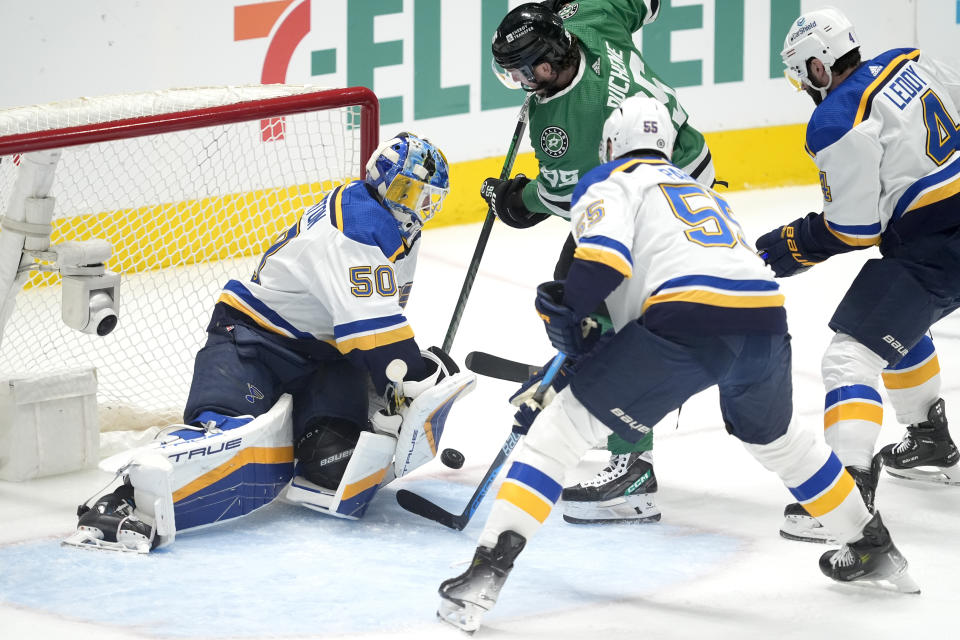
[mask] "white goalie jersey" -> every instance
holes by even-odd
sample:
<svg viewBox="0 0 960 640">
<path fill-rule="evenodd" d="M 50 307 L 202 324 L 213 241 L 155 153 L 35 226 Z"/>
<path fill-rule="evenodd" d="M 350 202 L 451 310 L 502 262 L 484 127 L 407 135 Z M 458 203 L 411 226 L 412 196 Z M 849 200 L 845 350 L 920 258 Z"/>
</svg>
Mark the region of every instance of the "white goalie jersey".
<svg viewBox="0 0 960 640">
<path fill-rule="evenodd" d="M 336 188 L 323 200 L 305 210 L 298 221 L 267 250 L 250 281 L 231 280 L 225 286 L 218 301 L 241 312 L 260 328 L 284 337 L 327 344 L 331 349 L 331 356 L 344 355 L 369 370 L 381 389 L 386 383 L 381 365 L 398 357 L 419 368 L 420 358 L 413 331 L 403 312 L 412 285 L 420 242 L 406 246 L 394 219 L 360 181 Z"/>
<path fill-rule="evenodd" d="M 605 300 L 616 330 L 641 316 L 649 329 L 702 334 L 775 332 L 786 331 L 783 297 L 770 271 L 745 241 L 742 230 L 724 199 L 660 157 L 625 157 L 592 170 L 578 185 L 572 211 L 572 231 L 577 244 L 575 259 L 600 263 L 619 272 L 626 278 Z"/>
</svg>

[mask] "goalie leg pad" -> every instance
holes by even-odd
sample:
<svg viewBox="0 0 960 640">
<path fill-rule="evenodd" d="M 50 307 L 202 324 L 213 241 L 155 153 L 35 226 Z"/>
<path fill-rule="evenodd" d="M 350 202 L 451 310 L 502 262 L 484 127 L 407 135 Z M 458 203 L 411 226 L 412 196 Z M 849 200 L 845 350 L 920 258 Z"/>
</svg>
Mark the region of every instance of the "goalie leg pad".
<svg viewBox="0 0 960 640">
<path fill-rule="evenodd" d="M 446 420 L 454 402 L 471 392 L 476 387 L 476 375 L 470 372 L 465 372 L 446 376 L 435 385 L 419 393 L 409 406 L 401 409 L 402 421 L 397 440 L 394 461 L 394 472 L 397 477 L 401 477 L 431 460 L 436 456 Z"/>
<path fill-rule="evenodd" d="M 101 462 L 100 467 L 107 471 L 126 475 L 134 486 L 137 509 L 157 517 L 158 528 L 180 531 L 208 525 L 245 515 L 271 502 L 283 489 L 293 476 L 291 397 L 285 393 L 268 412 L 245 422 L 238 420 L 217 421 L 222 426 L 209 429 L 185 427 L 145 447 L 116 455 Z M 172 518 L 168 513 L 172 504 Z"/>
<path fill-rule="evenodd" d="M 234 429 L 210 434 L 205 438 L 164 446 L 163 452 L 172 465 L 171 483 L 177 531 L 207 525 L 245 515 L 267 504 L 276 498 L 293 476 L 292 416 L 292 399 L 285 393 L 269 411 Z"/>
<path fill-rule="evenodd" d="M 299 475 L 294 478 L 284 495 L 285 500 L 332 516 L 354 520 L 362 517 L 379 488 L 394 479 L 390 464 L 396 447 L 396 439 L 387 435 L 366 432 L 361 432 L 338 485 L 334 490 L 314 483 Z"/>
</svg>

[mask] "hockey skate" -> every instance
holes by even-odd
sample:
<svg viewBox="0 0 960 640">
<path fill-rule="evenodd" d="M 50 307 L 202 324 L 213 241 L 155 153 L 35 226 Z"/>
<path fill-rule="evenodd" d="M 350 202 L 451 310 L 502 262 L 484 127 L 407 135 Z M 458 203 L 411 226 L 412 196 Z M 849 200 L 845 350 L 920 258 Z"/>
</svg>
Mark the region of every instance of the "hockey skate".
<svg viewBox="0 0 960 640">
<path fill-rule="evenodd" d="M 656 504 L 657 481 L 649 454 L 633 452 L 626 454 L 614 454 L 604 469 L 592 479 L 572 487 L 565 488 L 562 493 L 563 507 L 563 517 L 566 522 L 577 524 L 626 522 L 655 522 L 660 520 L 662 514 Z"/>
<path fill-rule="evenodd" d="M 836 544 L 840 542 L 820 522 L 808 514 L 802 505 L 798 503 L 790 503 L 784 510 L 784 522 L 780 530 L 780 535 L 784 538 L 790 540 L 830 544 Z M 851 466 L 846 468 L 854 480 L 868 510 L 871 514 L 875 512 L 875 496 L 882 466 L 881 454 L 877 453 L 873 458 L 869 470 Z"/>
<path fill-rule="evenodd" d="M 825 575 L 838 582 L 870 581 L 875 582 L 889 581 L 898 591 L 905 593 L 920 594 L 920 587 L 908 573 L 908 562 L 893 543 L 888 530 L 883 524 L 879 513 L 875 513 L 873 517 L 865 526 L 861 538 L 844 546 L 840 550 L 823 553 L 819 561 L 820 569 Z"/>
<path fill-rule="evenodd" d="M 491 548 L 481 546 L 477 548 L 470 566 L 463 574 L 445 581 L 440 585 L 439 592 L 441 599 L 437 614 L 438 618 L 451 625 L 471 634 L 479 628 L 482 615 L 493 607 L 518 555 L 525 546 L 526 538 L 513 531 L 508 530 L 501 533 L 495 546 Z"/>
<path fill-rule="evenodd" d="M 908 426 L 904 437 L 900 443 L 887 445 L 880 450 L 887 473 L 894 477 L 940 484 L 960 485 L 960 453 L 950 436 L 945 415 L 945 404 L 943 399 L 939 399 L 929 410 L 927 421 Z"/>
<path fill-rule="evenodd" d="M 82 504 L 78 509 L 79 520 L 76 532 L 61 542 L 63 545 L 89 549 L 142 553 L 148 553 L 159 544 L 160 539 L 156 534 L 155 527 L 139 519 L 134 512 L 134 489 L 132 485 L 125 483 L 111 493 L 103 496 L 91 507 Z"/>
</svg>

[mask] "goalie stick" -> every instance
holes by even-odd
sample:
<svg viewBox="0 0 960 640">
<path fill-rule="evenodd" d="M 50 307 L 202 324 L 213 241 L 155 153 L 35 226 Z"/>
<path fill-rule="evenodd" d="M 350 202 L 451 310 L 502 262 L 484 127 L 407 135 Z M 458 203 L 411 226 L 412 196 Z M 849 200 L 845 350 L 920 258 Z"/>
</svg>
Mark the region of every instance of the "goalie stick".
<svg viewBox="0 0 960 640">
<path fill-rule="evenodd" d="M 450 512 L 421 496 L 405 489 L 397 490 L 396 497 L 398 504 L 407 511 L 439 523 L 454 530 L 463 530 L 478 508 L 498 474 L 522 436 L 511 430 L 510 434 L 481 480 L 481 481 L 462 513 L 458 515 Z M 553 359 L 533 397 L 534 402 L 540 403 L 554 378 L 566 358 L 565 354 L 559 353 Z"/>
<path fill-rule="evenodd" d="M 443 351 L 449 353 L 451 349 L 457 331 L 470 293 L 478 271 L 480 262 L 492 229 L 493 223 L 496 217 L 492 205 L 488 210 L 470 263 L 446 334 L 442 346 Z M 509 179 L 526 126 L 530 99 L 533 93 L 529 93 L 524 101 L 519 112 L 514 134 L 512 139 L 500 173 L 500 181 Z"/>
<path fill-rule="evenodd" d="M 465 365 L 469 370 L 481 375 L 507 381 L 520 383 L 525 382 L 537 372 L 539 367 L 511 360 L 487 353 L 478 351 L 468 353 L 465 359 Z"/>
</svg>

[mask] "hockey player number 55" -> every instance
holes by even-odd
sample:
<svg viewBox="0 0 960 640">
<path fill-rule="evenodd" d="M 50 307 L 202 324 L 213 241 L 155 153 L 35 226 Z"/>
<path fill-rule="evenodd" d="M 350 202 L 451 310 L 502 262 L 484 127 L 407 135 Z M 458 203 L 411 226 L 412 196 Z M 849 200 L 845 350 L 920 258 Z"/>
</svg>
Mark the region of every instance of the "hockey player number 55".
<svg viewBox="0 0 960 640">
<path fill-rule="evenodd" d="M 728 202 L 695 184 L 661 184 L 660 188 L 668 199 L 676 217 L 690 227 L 684 232 L 688 240 L 705 247 L 732 247 L 740 243 L 747 247 L 740 224 L 733 218 Z"/>
</svg>

